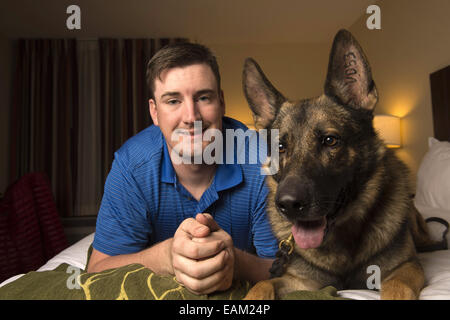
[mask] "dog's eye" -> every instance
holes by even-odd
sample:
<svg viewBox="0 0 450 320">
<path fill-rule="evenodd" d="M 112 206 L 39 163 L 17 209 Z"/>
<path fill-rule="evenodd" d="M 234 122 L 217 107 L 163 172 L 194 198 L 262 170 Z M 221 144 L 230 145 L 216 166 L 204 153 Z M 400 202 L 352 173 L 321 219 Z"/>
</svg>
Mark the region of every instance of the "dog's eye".
<svg viewBox="0 0 450 320">
<path fill-rule="evenodd" d="M 284 144 L 280 142 L 279 145 L 279 153 L 283 153 L 287 150 L 286 149 Z"/>
<path fill-rule="evenodd" d="M 322 143 L 327 146 L 332 147 L 336 146 L 338 144 L 339 140 L 337 137 L 333 136 L 325 136 Z"/>
</svg>

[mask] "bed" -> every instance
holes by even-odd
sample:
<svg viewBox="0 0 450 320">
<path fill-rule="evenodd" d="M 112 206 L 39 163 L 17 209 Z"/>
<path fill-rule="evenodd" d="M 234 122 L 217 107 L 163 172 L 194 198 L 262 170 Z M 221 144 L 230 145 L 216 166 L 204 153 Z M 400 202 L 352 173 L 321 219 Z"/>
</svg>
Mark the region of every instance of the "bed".
<svg viewBox="0 0 450 320">
<path fill-rule="evenodd" d="M 433 113 L 435 133 L 436 138 L 430 137 L 428 141 L 429 149 L 422 161 L 417 176 L 416 192 L 414 200 L 415 206 L 425 218 L 438 217 L 450 222 L 450 125 L 442 119 L 449 121 L 450 99 L 448 85 L 450 81 L 450 66 L 430 75 L 433 101 Z M 420 300 L 450 300 L 450 250 L 440 250 L 432 252 L 418 254 L 424 268 L 426 280 L 426 285 L 420 296 Z M 37 270 L 39 272 L 54 270 L 60 265 L 65 264 L 82 270 L 86 268 L 88 250 L 94 238 L 94 232 L 58 254 Z M 361 300 L 376 300 L 380 298 L 379 292 L 375 290 L 344 290 L 336 292 L 339 297 Z M 445 234 L 445 226 L 435 222 L 430 222 L 429 227 L 432 237 L 440 241 Z M 0 288 L 17 280 L 25 275 L 19 274 L 8 279 L 0 284 Z M 447 94 L 447 98 L 441 97 Z"/>
</svg>

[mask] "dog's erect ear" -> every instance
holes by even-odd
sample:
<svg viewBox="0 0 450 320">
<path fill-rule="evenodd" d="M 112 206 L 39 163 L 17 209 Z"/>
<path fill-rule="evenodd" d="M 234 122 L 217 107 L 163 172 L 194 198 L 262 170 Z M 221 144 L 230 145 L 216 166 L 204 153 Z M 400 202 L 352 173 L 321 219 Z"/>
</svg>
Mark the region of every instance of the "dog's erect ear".
<svg viewBox="0 0 450 320">
<path fill-rule="evenodd" d="M 377 90 L 371 74 L 371 70 L 366 57 L 359 44 L 353 36 L 346 30 L 340 30 L 335 37 L 330 55 L 327 77 L 325 85 L 325 94 L 330 97 L 337 98 L 341 104 L 350 106 L 354 108 L 361 108 L 372 111 L 378 100 Z"/>
<path fill-rule="evenodd" d="M 250 107 L 253 113 L 253 116 L 256 128 L 260 129 L 263 128 L 268 128 L 274 120 L 279 108 L 286 100 L 283 95 L 276 90 L 266 77 L 257 63 L 252 58 L 247 58 L 244 63 L 243 78 L 243 90 Z"/>
</svg>

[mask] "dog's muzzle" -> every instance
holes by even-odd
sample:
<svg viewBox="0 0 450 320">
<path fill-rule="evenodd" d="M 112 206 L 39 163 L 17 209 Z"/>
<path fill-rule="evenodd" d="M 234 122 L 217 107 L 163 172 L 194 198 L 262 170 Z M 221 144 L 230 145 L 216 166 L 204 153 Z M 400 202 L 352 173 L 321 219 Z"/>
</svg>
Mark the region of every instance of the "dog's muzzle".
<svg viewBox="0 0 450 320">
<path fill-rule="evenodd" d="M 298 180 L 293 177 L 290 177 L 280 184 L 275 198 L 275 204 L 279 212 L 292 223 L 292 234 L 298 247 L 305 249 L 316 248 L 321 245 L 326 234 L 327 222 L 326 214 L 317 206 L 311 205 L 313 199 L 309 192 L 308 186 L 303 183 L 298 183 Z"/>
</svg>

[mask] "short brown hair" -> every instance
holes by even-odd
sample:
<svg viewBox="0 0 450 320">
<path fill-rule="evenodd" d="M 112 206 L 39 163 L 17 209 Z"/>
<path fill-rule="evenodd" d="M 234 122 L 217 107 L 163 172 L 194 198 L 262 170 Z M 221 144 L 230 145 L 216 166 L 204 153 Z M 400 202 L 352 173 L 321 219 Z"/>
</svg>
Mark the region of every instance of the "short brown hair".
<svg viewBox="0 0 450 320">
<path fill-rule="evenodd" d="M 220 92 L 220 78 L 219 69 L 216 58 L 208 48 L 200 44 L 181 42 L 182 43 L 169 44 L 160 49 L 150 60 L 147 66 L 146 77 L 149 90 L 150 98 L 154 100 L 154 82 L 157 77 L 160 78 L 161 73 L 165 70 L 178 67 L 182 67 L 200 63 L 204 63 L 210 66 L 217 82 L 217 87 Z"/>
</svg>

